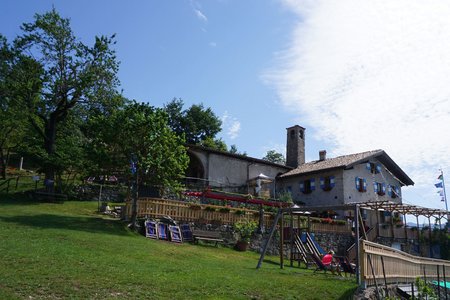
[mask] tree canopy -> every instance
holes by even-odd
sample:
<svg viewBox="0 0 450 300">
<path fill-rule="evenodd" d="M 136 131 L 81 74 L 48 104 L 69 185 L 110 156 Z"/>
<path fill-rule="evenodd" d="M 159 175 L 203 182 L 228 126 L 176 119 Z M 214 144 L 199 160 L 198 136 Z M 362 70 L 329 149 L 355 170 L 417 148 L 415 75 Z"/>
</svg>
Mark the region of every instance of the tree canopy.
<svg viewBox="0 0 450 300">
<path fill-rule="evenodd" d="M 55 9 L 43 14 L 36 14 L 32 23 L 24 23 L 21 28 L 23 33 L 15 39 L 14 44 L 21 63 L 27 63 L 32 71 L 33 77 L 22 81 L 26 87 L 35 87 L 31 90 L 27 89 L 21 93 L 20 98 L 27 110 L 27 116 L 37 134 L 42 138 L 42 146 L 46 155 L 42 162 L 47 179 L 53 179 L 63 156 L 62 149 L 57 147 L 57 139 L 61 136 L 58 131 L 61 124 L 70 121 L 69 117 L 77 108 L 80 112 L 82 106 L 87 110 L 101 110 L 114 103 L 117 87 L 119 82 L 117 77 L 118 65 L 114 51 L 110 47 L 114 42 L 114 36 L 110 37 L 103 36 L 95 38 L 94 46 L 88 46 L 79 41 L 71 30 L 69 19 L 62 18 L 57 11 Z"/>
<path fill-rule="evenodd" d="M 215 114 L 210 107 L 206 108 L 201 104 L 195 104 L 187 109 L 183 110 L 184 102 L 180 99 L 174 99 L 163 107 L 169 116 L 169 125 L 178 136 L 184 135 L 187 143 L 202 145 L 206 140 L 209 146 L 216 144 L 221 147 L 220 143 L 211 143 L 210 139 L 215 140 L 216 135 L 221 131 L 221 121 Z"/>
<path fill-rule="evenodd" d="M 0 175 L 4 180 L 6 177 L 6 169 L 11 151 L 16 150 L 21 143 L 24 137 L 26 129 L 26 120 L 27 116 L 24 112 L 24 108 L 20 99 L 21 94 L 30 93 L 39 88 L 39 83 L 37 83 L 37 88 L 34 85 L 35 81 L 26 79 L 33 77 L 35 68 L 29 64 L 33 62 L 15 54 L 14 50 L 7 42 L 6 38 L 0 35 L 0 171 Z"/>
<path fill-rule="evenodd" d="M 88 152 L 91 159 L 91 167 L 100 171 L 103 167 L 103 172 L 120 172 L 130 174 L 130 164 L 132 160 L 136 161 L 140 181 L 147 184 L 176 187 L 183 176 L 189 162 L 184 144 L 184 140 L 173 132 L 168 125 L 168 117 L 164 110 L 142 103 L 133 102 L 121 109 L 115 111 L 110 115 L 99 115 L 91 119 L 89 127 L 91 131 L 89 135 L 91 139 Z"/>
<path fill-rule="evenodd" d="M 280 153 L 274 150 L 268 150 L 266 154 L 262 159 L 271 162 L 285 165 L 285 157 Z"/>
</svg>

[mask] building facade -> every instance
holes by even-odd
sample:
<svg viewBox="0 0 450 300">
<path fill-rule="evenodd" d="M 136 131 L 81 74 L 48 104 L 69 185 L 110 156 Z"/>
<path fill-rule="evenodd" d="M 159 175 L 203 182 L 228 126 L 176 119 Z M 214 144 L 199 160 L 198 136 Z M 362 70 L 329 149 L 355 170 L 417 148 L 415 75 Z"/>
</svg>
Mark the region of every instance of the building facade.
<svg viewBox="0 0 450 300">
<path fill-rule="evenodd" d="M 283 193 L 289 193 L 296 204 L 314 207 L 323 206 L 337 206 L 345 204 L 373 201 L 388 201 L 401 204 L 402 198 L 401 187 L 415 184 L 404 171 L 382 150 L 375 150 L 329 158 L 324 150 L 319 152 L 318 160 L 305 162 L 305 128 L 296 125 L 286 129 L 286 166 L 269 162 L 264 160 L 205 148 L 198 146 L 189 146 L 188 153 L 191 160 L 187 174 L 188 178 L 203 180 L 204 184 L 209 186 L 242 193 L 255 194 L 251 183 L 255 182 L 255 178 L 267 178 L 270 183 L 270 197 L 274 197 Z M 341 212 L 341 214 L 350 214 L 350 212 Z"/>
</svg>

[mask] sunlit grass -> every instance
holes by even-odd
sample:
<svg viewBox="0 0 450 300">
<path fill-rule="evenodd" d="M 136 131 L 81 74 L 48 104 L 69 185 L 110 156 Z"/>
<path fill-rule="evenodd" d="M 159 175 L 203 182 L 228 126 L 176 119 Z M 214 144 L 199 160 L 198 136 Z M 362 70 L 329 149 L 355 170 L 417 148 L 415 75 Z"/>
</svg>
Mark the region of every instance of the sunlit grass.
<svg viewBox="0 0 450 300">
<path fill-rule="evenodd" d="M 251 252 L 241 253 L 228 248 L 217 248 L 205 245 L 178 244 L 147 239 L 132 232 L 121 221 L 96 214 L 97 202 L 67 202 L 63 204 L 35 203 L 19 199 L 11 200 L 11 196 L 0 195 L 0 257 L 0 299 L 29 299 L 33 298 L 50 299 L 59 298 L 100 299 L 110 298 L 119 299 L 314 299 L 344 299 L 356 289 L 355 279 L 347 279 L 329 274 L 314 273 L 310 270 L 288 267 L 282 270 L 277 264 L 278 257 L 269 257 L 260 270 L 255 269 L 259 255 Z"/>
</svg>

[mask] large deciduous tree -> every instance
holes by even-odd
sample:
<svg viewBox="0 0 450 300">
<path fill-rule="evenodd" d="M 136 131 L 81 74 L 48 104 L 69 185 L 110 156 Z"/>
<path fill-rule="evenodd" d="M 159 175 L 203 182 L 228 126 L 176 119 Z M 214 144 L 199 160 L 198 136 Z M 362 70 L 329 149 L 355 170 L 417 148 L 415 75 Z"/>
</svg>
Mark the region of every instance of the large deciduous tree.
<svg viewBox="0 0 450 300">
<path fill-rule="evenodd" d="M 184 139 L 176 135 L 168 125 L 168 117 L 163 109 L 153 107 L 143 103 L 132 102 L 123 109 L 118 110 L 108 115 L 99 115 L 92 118 L 89 122 L 90 133 L 87 133 L 91 140 L 88 151 L 92 162 L 92 168 L 104 173 L 113 172 L 129 173 L 130 160 L 136 160 L 138 173 L 140 182 L 150 185 L 157 185 L 163 187 L 177 187 L 184 174 L 189 161 L 184 144 Z"/>
<path fill-rule="evenodd" d="M 37 62 L 41 70 L 39 76 L 32 79 L 40 83 L 41 87 L 38 94 L 22 94 L 22 100 L 28 111 L 28 118 L 34 129 L 42 139 L 42 144 L 46 157 L 43 167 L 47 179 L 53 179 L 61 161 L 62 156 L 58 154 L 57 142 L 59 126 L 69 121 L 69 115 L 82 106 L 88 109 L 101 109 L 114 101 L 118 82 L 116 75 L 118 68 L 114 50 L 110 47 L 114 42 L 114 37 L 96 36 L 94 46 L 87 46 L 76 38 L 71 28 L 69 19 L 62 18 L 55 9 L 43 14 L 36 14 L 33 23 L 24 23 L 21 28 L 24 33 L 16 38 L 15 44 L 21 56 Z"/>
<path fill-rule="evenodd" d="M 88 128 L 92 131 L 89 135 L 91 137 L 90 148 L 87 152 L 92 159 L 93 168 L 105 173 L 113 171 L 131 174 L 129 164 L 133 163 L 134 167 L 136 186 L 143 184 L 159 186 L 161 191 L 167 187 L 175 188 L 180 187 L 180 180 L 184 177 L 189 161 L 184 144 L 184 139 L 176 135 L 168 125 L 168 117 L 163 109 L 154 108 L 146 104 L 133 102 L 121 110 L 114 111 L 109 115 L 99 115 L 90 119 Z M 137 195 L 134 196 L 132 208 L 132 225 L 136 226 L 137 210 Z"/>
</svg>

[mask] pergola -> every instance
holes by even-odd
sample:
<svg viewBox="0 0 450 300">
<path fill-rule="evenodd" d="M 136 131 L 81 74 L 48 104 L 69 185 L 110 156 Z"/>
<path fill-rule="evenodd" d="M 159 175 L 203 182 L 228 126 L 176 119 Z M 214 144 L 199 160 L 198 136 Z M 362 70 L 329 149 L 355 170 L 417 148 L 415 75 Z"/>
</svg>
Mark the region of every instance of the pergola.
<svg viewBox="0 0 450 300">
<path fill-rule="evenodd" d="M 387 201 L 369 201 L 371 202 L 351 203 L 342 205 L 306 207 L 296 207 L 280 208 L 275 219 L 268 238 L 261 254 L 257 267 L 260 268 L 266 251 L 275 231 L 279 221 L 283 224 L 284 215 L 290 215 L 292 220 L 293 214 L 299 214 L 309 212 L 317 212 L 331 210 L 353 210 L 355 213 L 355 243 L 356 251 L 359 257 L 359 240 L 362 238 L 367 240 L 364 226 L 360 226 L 363 224 L 360 210 L 365 209 L 378 211 L 397 212 L 403 215 L 405 220 L 404 224 L 406 225 L 406 215 L 412 215 L 416 217 L 417 223 L 417 227 L 419 227 L 418 217 L 421 216 L 428 218 L 429 224 L 429 236 L 431 241 L 431 217 L 434 217 L 439 220 L 439 224 L 441 227 L 441 221 L 444 217 L 449 222 L 449 212 L 445 210 L 431 208 L 427 208 L 414 205 L 404 204 Z M 360 284 L 361 280 L 359 272 L 359 262 L 357 259 L 356 264 L 356 275 L 357 283 Z M 283 257 L 281 249 L 283 242 L 281 238 L 280 245 L 280 267 L 283 268 Z M 379 216 L 377 213 L 377 228 L 378 230 L 379 219 L 378 221 Z M 362 232 L 362 237 L 360 237 L 360 232 Z M 308 224 L 308 228 L 310 228 L 310 224 Z M 280 235 L 282 238 L 283 234 Z M 308 222 L 310 221 L 308 217 Z"/>
</svg>

